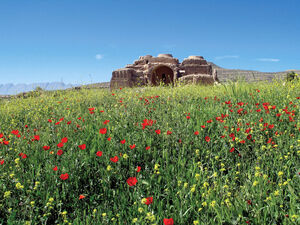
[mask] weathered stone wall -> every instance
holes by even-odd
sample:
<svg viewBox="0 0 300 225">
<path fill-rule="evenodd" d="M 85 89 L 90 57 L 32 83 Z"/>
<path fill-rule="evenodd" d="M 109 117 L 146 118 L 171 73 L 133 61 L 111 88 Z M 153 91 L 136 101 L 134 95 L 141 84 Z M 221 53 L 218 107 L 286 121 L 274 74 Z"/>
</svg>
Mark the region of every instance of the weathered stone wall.
<svg viewBox="0 0 300 225">
<path fill-rule="evenodd" d="M 144 85 L 148 84 L 153 85 L 157 85 L 162 81 L 167 84 L 175 82 L 179 77 L 182 80 L 191 80 L 191 78 L 181 78 L 189 75 L 193 75 L 192 81 L 193 83 L 212 84 L 217 78 L 211 75 L 213 74 L 212 68 L 202 56 L 191 56 L 185 59 L 180 64 L 178 59 L 173 57 L 171 54 L 159 54 L 156 58 L 150 55 L 142 56 L 132 64 L 128 64 L 125 68 L 113 71 L 110 85 L 111 88 L 130 87 Z M 159 69 L 157 69 L 164 66 L 170 68 L 165 71 L 160 71 L 156 73 Z"/>
</svg>

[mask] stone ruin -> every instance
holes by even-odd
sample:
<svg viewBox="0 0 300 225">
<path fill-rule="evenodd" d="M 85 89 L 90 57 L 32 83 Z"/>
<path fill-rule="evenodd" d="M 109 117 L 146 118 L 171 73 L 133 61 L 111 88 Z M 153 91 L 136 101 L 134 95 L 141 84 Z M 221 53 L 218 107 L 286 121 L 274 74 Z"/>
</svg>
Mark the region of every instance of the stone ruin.
<svg viewBox="0 0 300 225">
<path fill-rule="evenodd" d="M 137 86 L 150 85 L 154 86 L 158 85 L 162 83 L 167 85 L 172 84 L 176 81 L 187 83 L 201 84 L 206 85 L 212 85 L 216 82 L 218 82 L 217 74 L 216 70 L 213 70 L 211 65 L 201 56 L 190 56 L 182 61 L 182 63 L 179 63 L 179 59 L 175 58 L 170 54 L 159 54 L 156 58 L 150 55 L 142 56 L 132 64 L 129 64 L 124 68 L 119 69 L 112 72 L 112 77 L 110 83 L 110 88 L 112 89 L 124 87 L 133 87 Z"/>
</svg>

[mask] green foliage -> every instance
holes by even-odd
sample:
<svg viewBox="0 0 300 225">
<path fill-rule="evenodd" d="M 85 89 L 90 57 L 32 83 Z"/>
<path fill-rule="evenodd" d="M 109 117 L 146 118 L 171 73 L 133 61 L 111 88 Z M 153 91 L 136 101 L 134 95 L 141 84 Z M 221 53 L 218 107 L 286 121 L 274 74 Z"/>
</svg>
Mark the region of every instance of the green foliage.
<svg viewBox="0 0 300 225">
<path fill-rule="evenodd" d="M 298 73 L 297 75 L 294 71 L 287 73 L 286 78 L 287 76 L 286 80 L 287 78 L 287 81 L 291 81 L 295 79 L 299 79 Z"/>
<path fill-rule="evenodd" d="M 182 85 L 134 88 L 124 88 L 111 92 L 107 90 L 77 90 L 50 92 L 43 92 L 39 95 L 0 101 L 0 224 L 161 224 L 164 218 L 174 218 L 174 224 L 244 224 L 248 221 L 252 224 L 299 224 L 299 201 L 298 190 L 300 185 L 299 168 L 300 145 L 299 126 L 299 97 L 300 81 L 295 81 L 284 84 L 280 82 L 247 84 L 243 82 L 238 82 L 215 86 Z M 136 186 L 129 186 L 126 181 L 130 177 L 137 177 Z M 145 205 L 145 197 L 153 197 L 153 204 Z M 68 173 L 69 179 L 62 180 L 59 175 Z M 68 142 L 58 146 L 64 137 L 68 138 Z M 118 162 L 112 162 L 110 158 L 118 156 Z M 106 132 L 100 133 L 100 128 L 107 128 Z M 85 149 L 78 148 L 83 144 L 87 144 Z M 137 172 L 137 166 L 141 166 L 141 171 Z M 125 144 L 121 144 L 120 140 L 126 140 Z M 103 154 L 97 157 L 99 150 Z M 60 149 L 64 154 L 58 155 Z M 80 194 L 85 197 L 79 200 Z M 51 148 L 45 150 L 44 145 Z M 57 166 L 57 171 L 52 170 Z"/>
</svg>

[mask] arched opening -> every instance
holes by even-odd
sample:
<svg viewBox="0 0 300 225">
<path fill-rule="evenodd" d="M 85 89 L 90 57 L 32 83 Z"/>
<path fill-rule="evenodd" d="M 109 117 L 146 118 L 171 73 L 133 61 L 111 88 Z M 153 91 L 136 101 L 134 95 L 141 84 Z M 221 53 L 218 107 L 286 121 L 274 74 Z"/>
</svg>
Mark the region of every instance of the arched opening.
<svg viewBox="0 0 300 225">
<path fill-rule="evenodd" d="M 160 83 L 167 84 L 173 84 L 174 78 L 174 74 L 172 69 L 166 66 L 160 66 L 156 68 L 152 71 L 151 80 L 151 81 L 153 85 L 159 85 Z"/>
</svg>

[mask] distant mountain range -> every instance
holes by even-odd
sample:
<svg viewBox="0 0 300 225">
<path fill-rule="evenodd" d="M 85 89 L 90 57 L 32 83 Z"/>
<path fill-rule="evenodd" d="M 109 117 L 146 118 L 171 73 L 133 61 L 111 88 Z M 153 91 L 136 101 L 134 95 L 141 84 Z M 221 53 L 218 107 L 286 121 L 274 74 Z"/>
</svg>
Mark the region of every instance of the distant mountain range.
<svg viewBox="0 0 300 225">
<path fill-rule="evenodd" d="M 242 79 L 248 82 L 261 81 L 271 81 L 274 79 L 285 79 L 287 74 L 288 73 L 292 71 L 296 73 L 300 74 L 300 70 L 289 70 L 278 72 L 263 72 L 252 70 L 229 69 L 226 69 L 219 66 L 211 62 L 207 62 L 213 67 L 211 68 L 216 69 L 217 73 L 217 76 L 220 82 L 235 81 L 238 79 Z"/>
<path fill-rule="evenodd" d="M 296 73 L 300 74 L 300 70 L 288 70 L 280 72 L 263 72 L 252 70 L 228 69 L 223 68 L 211 62 L 207 62 L 212 66 L 212 68 L 217 70 L 217 76 L 220 82 L 234 81 L 238 79 L 242 79 L 248 82 L 259 81 L 265 80 L 266 81 L 271 81 L 276 78 L 277 79 L 285 79 L 287 73 L 293 71 Z M 0 95 L 14 95 L 19 93 L 31 91 L 35 89 L 36 87 L 40 87 L 45 90 L 59 90 L 66 89 L 78 86 L 82 86 L 80 85 L 70 84 L 66 84 L 62 82 L 49 82 L 45 83 L 20 84 L 11 84 L 13 83 L 5 84 L 0 84 Z M 83 87 L 90 88 L 109 88 L 109 82 L 104 82 L 100 83 L 96 83 L 87 85 L 83 85 Z"/>
<path fill-rule="evenodd" d="M 19 93 L 31 91 L 37 88 L 38 87 L 40 87 L 45 90 L 60 90 L 70 88 L 77 86 L 81 86 L 80 85 L 68 84 L 66 84 L 62 82 L 47 82 L 45 83 L 41 83 L 21 84 L 14 84 L 10 83 L 6 84 L 0 84 L 0 95 L 14 95 Z"/>
</svg>

